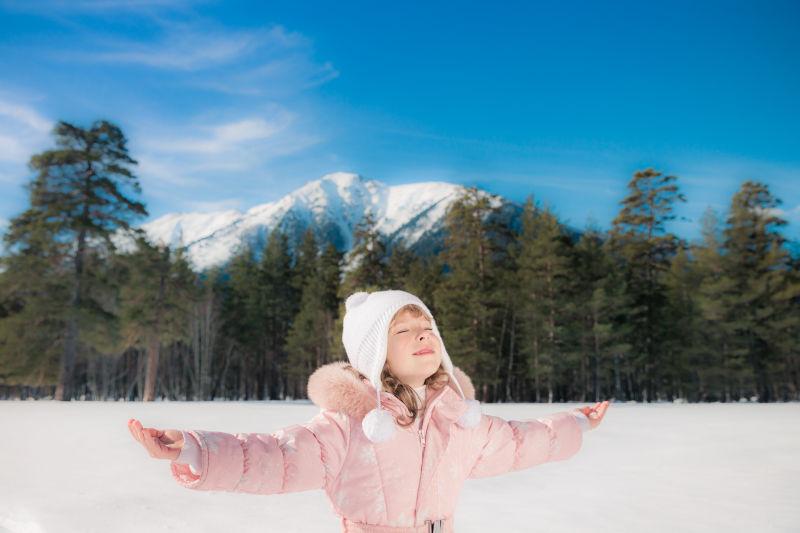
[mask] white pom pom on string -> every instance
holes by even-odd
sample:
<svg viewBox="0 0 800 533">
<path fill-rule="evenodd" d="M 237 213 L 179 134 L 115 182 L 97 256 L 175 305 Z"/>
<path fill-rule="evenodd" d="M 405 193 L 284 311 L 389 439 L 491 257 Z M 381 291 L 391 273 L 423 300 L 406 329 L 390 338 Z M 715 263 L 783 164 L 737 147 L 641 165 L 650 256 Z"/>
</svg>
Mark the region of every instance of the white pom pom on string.
<svg viewBox="0 0 800 533">
<path fill-rule="evenodd" d="M 394 435 L 396 428 L 395 420 L 391 413 L 386 410 L 376 408 L 367 413 L 362 422 L 362 428 L 365 434 L 370 441 L 375 443 L 384 442 L 392 438 Z"/>
<path fill-rule="evenodd" d="M 464 399 L 468 407 L 466 412 L 462 414 L 457 423 L 460 426 L 466 428 L 472 428 L 477 426 L 480 422 L 482 414 L 479 401 L 472 399 Z"/>
<path fill-rule="evenodd" d="M 357 292 L 352 294 L 346 299 L 345 306 L 347 311 L 348 311 L 364 303 L 369 295 L 367 292 Z"/>
</svg>

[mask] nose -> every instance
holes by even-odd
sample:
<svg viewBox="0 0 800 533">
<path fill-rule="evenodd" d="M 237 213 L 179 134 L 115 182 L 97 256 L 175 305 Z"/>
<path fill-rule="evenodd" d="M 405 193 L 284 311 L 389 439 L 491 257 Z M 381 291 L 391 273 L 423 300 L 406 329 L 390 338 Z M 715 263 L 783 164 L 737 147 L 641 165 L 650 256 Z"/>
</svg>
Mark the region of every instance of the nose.
<svg viewBox="0 0 800 533">
<path fill-rule="evenodd" d="M 427 334 L 432 334 L 432 331 L 427 330 L 423 330 L 418 336 L 418 339 L 422 340 L 423 339 L 424 339 Z"/>
</svg>

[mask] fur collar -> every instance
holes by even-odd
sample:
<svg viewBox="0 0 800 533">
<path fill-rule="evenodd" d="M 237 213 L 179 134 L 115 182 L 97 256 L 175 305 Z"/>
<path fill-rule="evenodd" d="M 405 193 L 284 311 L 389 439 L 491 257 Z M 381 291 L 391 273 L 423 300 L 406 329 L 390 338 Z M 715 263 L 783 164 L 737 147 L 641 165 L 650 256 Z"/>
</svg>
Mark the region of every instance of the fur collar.
<svg viewBox="0 0 800 533">
<path fill-rule="evenodd" d="M 370 410 L 374 409 L 376 404 L 375 391 L 371 384 L 361 380 L 352 373 L 344 368 L 348 363 L 344 361 L 338 361 L 321 366 L 315 370 L 309 378 L 307 388 L 308 397 L 320 408 L 342 412 L 358 419 L 362 419 Z M 474 399 L 474 388 L 469 377 L 459 367 L 454 367 L 453 373 L 465 395 L 466 399 Z M 460 399 L 460 395 L 452 383 L 448 383 L 447 387 L 451 388 Z"/>
</svg>

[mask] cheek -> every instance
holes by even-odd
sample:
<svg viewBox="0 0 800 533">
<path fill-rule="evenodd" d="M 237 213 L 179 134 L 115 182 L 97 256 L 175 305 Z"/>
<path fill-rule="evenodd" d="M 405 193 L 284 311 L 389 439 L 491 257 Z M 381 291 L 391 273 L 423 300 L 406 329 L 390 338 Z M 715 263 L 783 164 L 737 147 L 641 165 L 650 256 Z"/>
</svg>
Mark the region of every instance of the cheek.
<svg viewBox="0 0 800 533">
<path fill-rule="evenodd" d="M 390 365 L 396 366 L 402 364 L 403 352 L 403 346 L 401 342 L 395 340 L 389 343 L 387 347 L 387 360 Z"/>
</svg>

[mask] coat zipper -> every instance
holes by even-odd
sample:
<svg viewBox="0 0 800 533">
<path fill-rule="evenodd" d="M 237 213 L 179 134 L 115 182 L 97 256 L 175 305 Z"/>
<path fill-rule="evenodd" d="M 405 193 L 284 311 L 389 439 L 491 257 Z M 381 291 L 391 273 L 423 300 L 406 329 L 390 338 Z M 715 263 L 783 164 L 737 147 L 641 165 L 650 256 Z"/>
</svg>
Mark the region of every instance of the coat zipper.
<svg viewBox="0 0 800 533">
<path fill-rule="evenodd" d="M 437 396 L 431 404 L 427 406 L 420 429 L 417 429 L 420 446 L 420 467 L 417 493 L 415 498 L 414 519 L 414 525 L 417 521 L 418 500 L 421 487 L 422 475 L 424 467 L 424 454 L 426 442 L 425 441 L 424 431 L 427 427 L 429 421 L 434 407 L 444 395 L 444 391 Z"/>
</svg>

